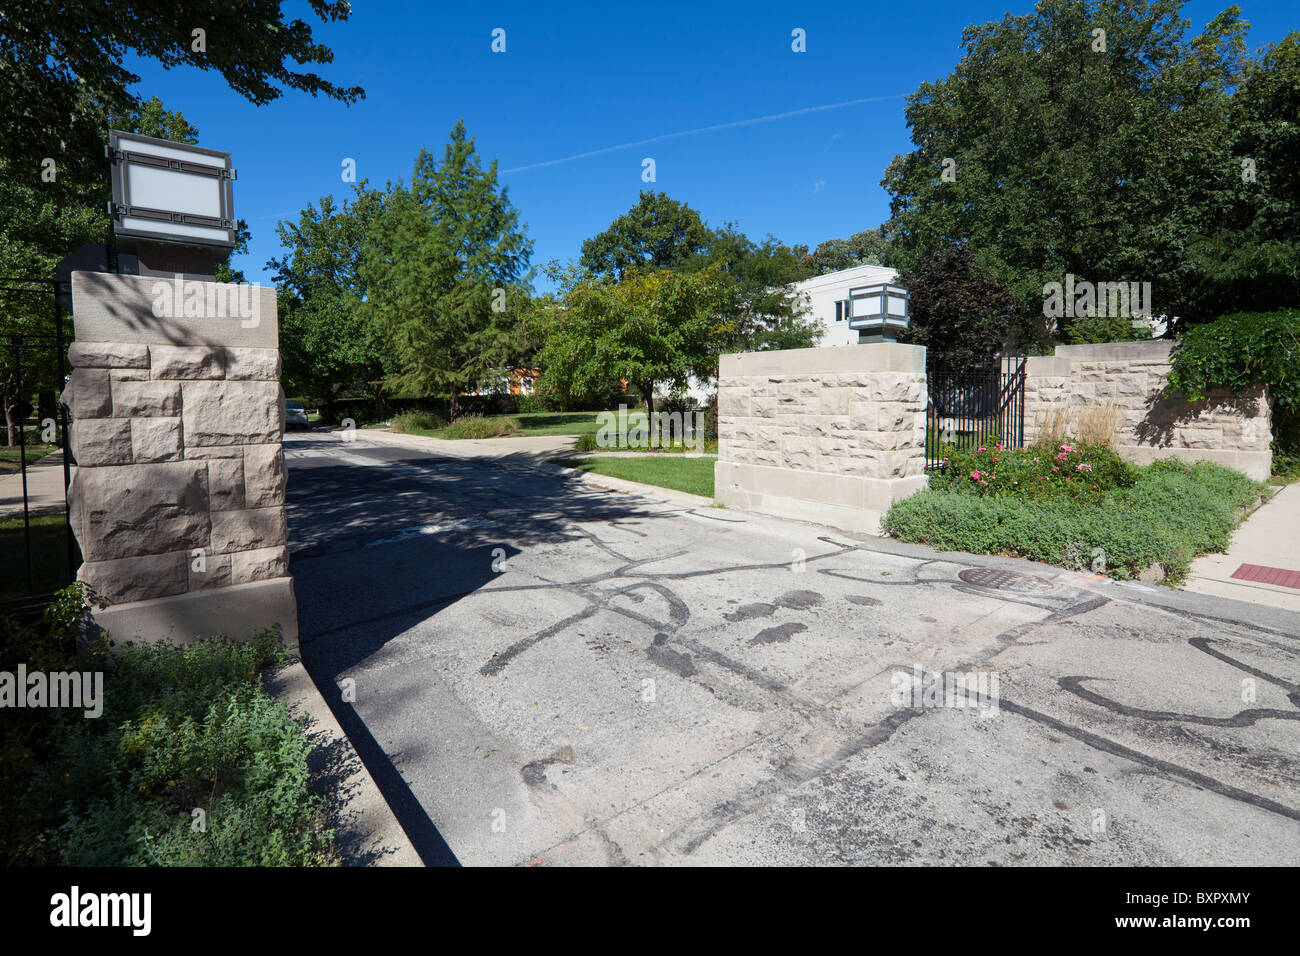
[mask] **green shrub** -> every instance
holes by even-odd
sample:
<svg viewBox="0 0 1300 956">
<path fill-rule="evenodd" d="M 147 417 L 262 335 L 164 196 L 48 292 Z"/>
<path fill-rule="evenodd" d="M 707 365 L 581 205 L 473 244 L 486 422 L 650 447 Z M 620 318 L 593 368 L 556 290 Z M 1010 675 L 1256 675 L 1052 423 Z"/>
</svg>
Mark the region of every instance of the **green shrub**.
<svg viewBox="0 0 1300 956">
<path fill-rule="evenodd" d="M 433 431 L 445 427 L 447 423 L 445 419 L 435 413 L 426 411 L 407 411 L 392 418 L 390 427 L 392 431 L 406 433 L 418 433 L 424 431 Z"/>
<path fill-rule="evenodd" d="M 468 439 L 482 439 L 506 436 L 521 430 L 523 424 L 515 417 L 486 417 L 473 415 L 458 419 L 441 430 L 440 437 L 453 440 Z"/>
<path fill-rule="evenodd" d="M 1193 401 L 1202 399 L 1213 388 L 1226 388 L 1238 395 L 1252 386 L 1265 385 L 1273 405 L 1274 451 L 1286 458 L 1300 455 L 1300 309 L 1289 309 L 1268 313 L 1240 313 L 1224 316 L 1212 322 L 1190 327 L 1171 352 L 1172 367 L 1167 377 L 1170 388 L 1179 390 Z"/>
<path fill-rule="evenodd" d="M 553 403 L 543 396 L 538 394 L 521 394 L 516 397 L 515 409 L 517 414 L 529 414 L 542 413 L 552 410 Z"/>
<path fill-rule="evenodd" d="M 575 443 L 575 450 L 584 452 L 595 451 L 599 449 L 596 433 L 587 433 L 578 436 Z"/>
<path fill-rule="evenodd" d="M 332 839 L 321 800 L 310 793 L 307 758 L 311 748 L 300 724 L 261 685 L 261 670 L 282 660 L 275 633 L 263 632 L 242 643 L 218 637 L 181 648 L 166 644 L 117 647 L 110 658 L 103 644 L 78 653 L 70 635 L 82 608 L 80 590 L 74 585 L 38 628 L 2 621 L 4 660 L 27 660 L 29 668 L 104 672 L 102 716 L 88 720 L 79 709 L 20 709 L 21 721 L 0 724 L 0 752 L 4 783 L 0 790 L 0 860 L 11 865 L 317 865 L 333 861 Z M 205 811 L 205 828 L 196 832 L 194 809 Z"/>
<path fill-rule="evenodd" d="M 1136 471 L 1136 479 L 1131 485 L 1115 486 L 1093 498 L 1072 498 L 1066 494 L 1038 495 L 995 494 L 938 486 L 895 503 L 881 522 L 886 532 L 903 540 L 927 544 L 943 550 L 1012 555 L 1070 568 L 1095 567 L 1118 579 L 1133 576 L 1153 564 L 1161 563 L 1169 580 L 1181 579 L 1196 554 L 1225 549 L 1241 509 L 1256 503 L 1265 486 L 1234 471 L 1207 461 L 1189 465 L 1177 460 L 1163 460 Z"/>
</svg>

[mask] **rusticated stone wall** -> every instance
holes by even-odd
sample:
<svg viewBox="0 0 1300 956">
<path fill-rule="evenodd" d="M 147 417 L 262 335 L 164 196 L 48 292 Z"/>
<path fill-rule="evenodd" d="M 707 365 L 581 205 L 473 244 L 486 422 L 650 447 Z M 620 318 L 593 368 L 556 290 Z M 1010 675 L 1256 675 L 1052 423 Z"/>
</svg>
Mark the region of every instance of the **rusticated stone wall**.
<svg viewBox="0 0 1300 956">
<path fill-rule="evenodd" d="M 282 446 L 282 399 L 274 290 L 258 290 L 236 314 L 211 314 L 208 304 L 230 300 L 216 283 L 188 283 L 193 309 L 170 308 L 184 299 L 155 279 L 90 273 L 73 274 L 75 340 L 68 351 L 73 371 L 63 398 L 73 417 L 69 441 L 77 466 L 69 493 L 71 521 L 85 560 L 77 576 L 92 588 L 100 605 L 94 618 L 119 639 L 170 637 L 182 641 L 216 633 L 243 637 L 248 629 L 279 624 L 289 641 L 296 641 L 296 614 L 288 572 L 287 529 L 284 505 L 286 473 Z M 158 297 L 168 296 L 161 315 Z"/>
<path fill-rule="evenodd" d="M 1210 459 L 1261 481 L 1268 477 L 1271 469 L 1271 419 L 1268 398 L 1261 387 L 1236 398 L 1223 389 L 1209 394 L 1204 400 L 1193 403 L 1176 393 L 1165 395 L 1172 343 L 1167 340 L 1056 347 L 1054 356 L 1028 358 L 1025 392 L 1026 442 L 1032 442 L 1046 417 L 1057 408 L 1072 422 L 1085 407 L 1114 404 L 1124 416 L 1115 444 L 1120 454 L 1138 463 L 1148 463 L 1156 458 L 1173 457 L 1188 461 Z"/>
<path fill-rule="evenodd" d="M 892 502 L 925 486 L 924 459 L 926 393 L 925 348 L 894 343 L 734 354 L 721 356 L 719 380 L 719 458 L 715 468 L 715 497 L 720 503 L 878 534 L 880 518 Z"/>
</svg>

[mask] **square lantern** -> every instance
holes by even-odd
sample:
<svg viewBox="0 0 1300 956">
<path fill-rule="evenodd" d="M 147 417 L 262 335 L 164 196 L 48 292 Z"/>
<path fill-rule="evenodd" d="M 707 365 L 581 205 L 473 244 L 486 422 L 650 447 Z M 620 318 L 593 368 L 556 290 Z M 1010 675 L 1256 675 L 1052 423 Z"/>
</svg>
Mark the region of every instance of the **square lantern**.
<svg viewBox="0 0 1300 956">
<path fill-rule="evenodd" d="M 890 282 L 880 282 L 851 289 L 846 306 L 849 328 L 860 331 L 860 336 L 894 342 L 898 333 L 907 329 L 909 323 L 908 292 L 903 286 Z"/>
<path fill-rule="evenodd" d="M 236 244 L 232 184 L 235 178 L 229 153 L 113 130 L 106 152 L 113 165 L 111 177 L 113 199 L 110 207 L 115 235 L 164 242 L 231 248 Z"/>
</svg>

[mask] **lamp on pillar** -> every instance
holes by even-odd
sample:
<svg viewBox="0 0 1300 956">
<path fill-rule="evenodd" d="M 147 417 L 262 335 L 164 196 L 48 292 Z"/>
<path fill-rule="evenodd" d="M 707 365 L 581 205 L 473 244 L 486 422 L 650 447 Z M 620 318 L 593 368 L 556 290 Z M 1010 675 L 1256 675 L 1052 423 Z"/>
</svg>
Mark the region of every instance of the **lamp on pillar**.
<svg viewBox="0 0 1300 956">
<path fill-rule="evenodd" d="M 848 328 L 859 330 L 859 342 L 884 341 L 895 341 L 898 333 L 907 329 L 909 325 L 909 297 L 906 288 L 891 282 L 879 282 L 850 290 L 847 306 Z"/>
<path fill-rule="evenodd" d="M 179 273 L 193 279 L 214 279 L 216 266 L 236 244 L 232 183 L 236 177 L 229 153 L 113 130 L 106 153 L 111 162 L 112 199 L 110 207 L 121 273 L 151 276 L 169 276 Z"/>
</svg>

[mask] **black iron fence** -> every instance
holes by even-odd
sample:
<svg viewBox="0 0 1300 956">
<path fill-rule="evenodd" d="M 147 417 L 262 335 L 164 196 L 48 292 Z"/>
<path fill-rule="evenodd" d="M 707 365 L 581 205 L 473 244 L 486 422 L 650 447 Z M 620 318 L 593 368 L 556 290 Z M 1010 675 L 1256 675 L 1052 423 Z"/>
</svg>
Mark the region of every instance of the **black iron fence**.
<svg viewBox="0 0 1300 956">
<path fill-rule="evenodd" d="M 971 449 L 1000 443 L 1006 447 L 1022 447 L 1024 442 L 1024 392 L 1026 359 L 1022 356 L 1001 356 L 986 365 L 957 367 L 939 361 L 927 365 L 927 389 L 926 468 L 936 467 L 943 463 L 949 449 Z"/>
<path fill-rule="evenodd" d="M 0 277 L 0 396 L 5 414 L 0 444 L 0 613 L 28 613 L 48 602 L 54 591 L 73 580 L 81 559 L 69 523 L 67 494 L 72 464 L 68 443 L 68 415 L 58 398 L 66 382 L 67 370 L 63 309 L 58 299 L 65 283 L 47 279 Z"/>
</svg>

